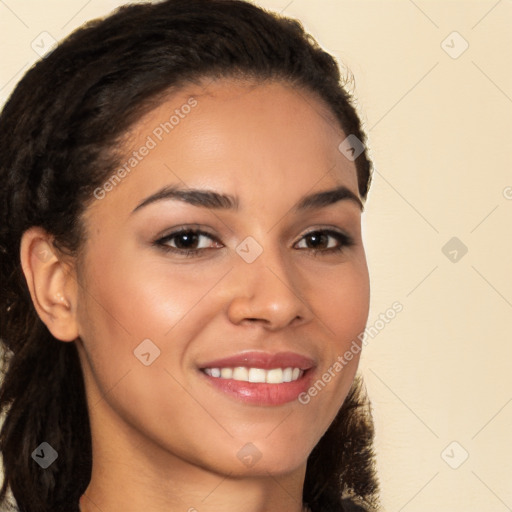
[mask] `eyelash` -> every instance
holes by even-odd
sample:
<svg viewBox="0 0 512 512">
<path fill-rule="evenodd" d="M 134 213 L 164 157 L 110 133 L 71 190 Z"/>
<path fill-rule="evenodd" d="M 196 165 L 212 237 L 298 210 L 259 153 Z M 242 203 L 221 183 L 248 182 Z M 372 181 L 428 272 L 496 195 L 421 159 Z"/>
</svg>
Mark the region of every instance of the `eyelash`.
<svg viewBox="0 0 512 512">
<path fill-rule="evenodd" d="M 154 245 L 166 252 L 171 252 L 186 257 L 191 257 L 198 256 L 200 252 L 210 249 L 215 249 L 211 247 L 196 249 L 181 249 L 169 246 L 168 241 L 185 234 L 190 234 L 204 236 L 218 243 L 222 243 L 218 239 L 209 233 L 199 229 L 184 228 L 173 232 L 155 241 Z M 312 248 L 300 249 L 310 251 L 316 256 L 320 254 L 324 255 L 328 254 L 339 253 L 355 244 L 353 238 L 343 233 L 329 229 L 317 229 L 304 234 L 300 240 L 312 235 L 316 235 L 321 234 L 331 236 L 336 239 L 339 244 L 338 246 L 325 249 L 316 249 Z"/>
</svg>

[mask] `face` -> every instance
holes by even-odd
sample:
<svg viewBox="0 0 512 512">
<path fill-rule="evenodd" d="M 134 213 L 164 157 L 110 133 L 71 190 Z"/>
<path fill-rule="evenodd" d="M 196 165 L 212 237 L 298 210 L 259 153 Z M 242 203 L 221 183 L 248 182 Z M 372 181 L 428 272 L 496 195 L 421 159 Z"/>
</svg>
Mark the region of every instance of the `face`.
<svg viewBox="0 0 512 512">
<path fill-rule="evenodd" d="M 78 270 L 79 292 L 77 302 L 78 346 L 85 377 L 93 434 L 115 443 L 118 438 L 130 439 L 133 445 L 151 445 L 158 461 L 174 461 L 226 474 L 286 474 L 304 466 L 307 457 L 333 419 L 349 391 L 358 363 L 360 343 L 357 337 L 365 328 L 369 303 L 369 278 L 361 235 L 361 214 L 355 165 L 337 149 L 346 137 L 326 107 L 313 95 L 281 83 L 249 84 L 224 80 L 209 84 L 206 90 L 192 85 L 168 99 L 133 127 L 119 171 L 95 193 L 96 198 L 84 214 L 87 238 Z"/>
</svg>

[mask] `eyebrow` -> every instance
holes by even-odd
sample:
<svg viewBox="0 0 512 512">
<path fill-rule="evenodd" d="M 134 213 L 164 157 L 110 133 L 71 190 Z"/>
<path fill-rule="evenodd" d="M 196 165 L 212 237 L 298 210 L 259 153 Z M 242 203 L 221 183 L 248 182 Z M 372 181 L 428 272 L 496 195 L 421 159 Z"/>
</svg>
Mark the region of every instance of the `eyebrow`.
<svg viewBox="0 0 512 512">
<path fill-rule="evenodd" d="M 153 203 L 164 200 L 177 200 L 185 202 L 194 206 L 213 209 L 221 209 L 237 211 L 239 207 L 239 198 L 228 194 L 222 194 L 212 190 L 183 188 L 175 185 L 165 187 L 143 200 L 132 212 L 132 214 L 146 206 Z M 333 189 L 318 192 L 310 194 L 300 199 L 293 209 L 298 212 L 323 208 L 341 201 L 347 200 L 356 204 L 362 212 L 364 210 L 364 206 L 358 196 L 345 186 L 340 186 Z"/>
</svg>

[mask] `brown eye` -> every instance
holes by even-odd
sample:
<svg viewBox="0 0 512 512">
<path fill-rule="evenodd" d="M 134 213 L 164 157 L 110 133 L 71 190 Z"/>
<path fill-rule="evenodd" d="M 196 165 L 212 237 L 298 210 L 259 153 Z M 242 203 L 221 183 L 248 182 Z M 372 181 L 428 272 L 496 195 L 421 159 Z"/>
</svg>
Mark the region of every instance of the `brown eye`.
<svg viewBox="0 0 512 512">
<path fill-rule="evenodd" d="M 184 232 L 174 236 L 175 244 L 176 248 L 181 249 L 190 249 L 195 247 L 198 242 L 201 235 L 197 233 L 193 232 Z"/>
<path fill-rule="evenodd" d="M 317 230 L 308 233 L 303 236 L 299 243 L 305 242 L 307 247 L 299 247 L 299 248 L 317 252 L 329 253 L 343 250 L 346 247 L 353 245 L 354 243 L 351 237 L 343 233 L 332 230 Z"/>
<path fill-rule="evenodd" d="M 192 256 L 205 250 L 223 246 L 213 235 L 201 230 L 189 229 L 181 229 L 165 236 L 154 242 L 155 245 L 167 251 L 188 256 Z"/>
</svg>

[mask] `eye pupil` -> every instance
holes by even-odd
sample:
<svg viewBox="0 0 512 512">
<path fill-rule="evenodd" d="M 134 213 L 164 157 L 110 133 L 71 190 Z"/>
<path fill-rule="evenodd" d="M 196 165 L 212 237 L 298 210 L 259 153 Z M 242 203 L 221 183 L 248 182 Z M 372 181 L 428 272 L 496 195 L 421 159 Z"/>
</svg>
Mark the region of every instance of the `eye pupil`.
<svg viewBox="0 0 512 512">
<path fill-rule="evenodd" d="M 308 236 L 308 240 L 312 243 L 312 247 L 315 248 L 324 244 L 326 241 L 327 236 L 325 234 L 321 233 L 313 233 Z"/>
<path fill-rule="evenodd" d="M 175 244 L 177 248 L 182 249 L 189 249 L 197 243 L 198 235 L 197 233 L 187 232 L 188 233 L 183 233 L 176 236 L 175 240 Z M 184 243 L 181 242 L 184 241 Z"/>
</svg>

